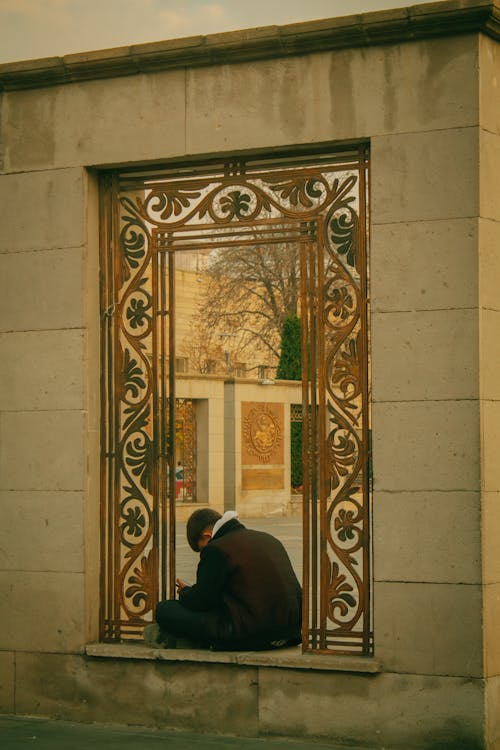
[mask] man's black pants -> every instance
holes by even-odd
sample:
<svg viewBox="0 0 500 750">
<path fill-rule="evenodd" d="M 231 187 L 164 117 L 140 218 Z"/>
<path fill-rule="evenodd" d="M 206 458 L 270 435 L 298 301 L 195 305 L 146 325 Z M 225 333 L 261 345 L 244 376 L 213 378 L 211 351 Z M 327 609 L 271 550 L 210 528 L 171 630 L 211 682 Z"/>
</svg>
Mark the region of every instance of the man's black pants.
<svg viewBox="0 0 500 750">
<path fill-rule="evenodd" d="M 265 650 L 287 646 L 297 645 L 301 642 L 300 627 L 296 633 L 288 633 L 285 637 L 269 638 L 260 636 L 234 637 L 233 626 L 229 613 L 224 610 L 214 610 L 206 612 L 200 612 L 192 611 L 182 606 L 178 600 L 166 600 L 159 603 L 156 612 L 156 619 L 162 632 L 170 636 L 189 639 L 196 646 L 218 650 Z"/>
<path fill-rule="evenodd" d="M 227 640 L 230 636 L 232 628 L 231 620 L 225 612 L 218 610 L 203 612 L 192 611 L 184 607 L 176 600 L 166 600 L 159 603 L 156 612 L 156 619 L 162 632 L 180 638 L 186 638 L 207 648 L 221 641 Z"/>
</svg>

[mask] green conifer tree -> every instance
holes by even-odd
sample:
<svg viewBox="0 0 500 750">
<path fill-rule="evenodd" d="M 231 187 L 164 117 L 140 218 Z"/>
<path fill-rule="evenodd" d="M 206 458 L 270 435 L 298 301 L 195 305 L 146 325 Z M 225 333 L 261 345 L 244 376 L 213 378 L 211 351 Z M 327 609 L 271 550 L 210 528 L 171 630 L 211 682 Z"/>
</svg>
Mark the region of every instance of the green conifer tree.
<svg viewBox="0 0 500 750">
<path fill-rule="evenodd" d="M 282 329 L 281 342 L 281 353 L 276 375 L 278 379 L 291 380 L 301 380 L 302 376 L 301 347 L 301 326 L 300 319 L 296 316 L 290 316 L 285 319 Z M 303 481 L 302 464 L 302 423 L 293 421 L 291 425 L 291 481 L 292 487 L 300 487 Z"/>
<path fill-rule="evenodd" d="M 277 379 L 292 380 L 301 380 L 302 376 L 301 349 L 301 326 L 300 319 L 294 315 L 286 318 L 283 324 L 281 336 L 281 352 L 276 375 Z"/>
</svg>

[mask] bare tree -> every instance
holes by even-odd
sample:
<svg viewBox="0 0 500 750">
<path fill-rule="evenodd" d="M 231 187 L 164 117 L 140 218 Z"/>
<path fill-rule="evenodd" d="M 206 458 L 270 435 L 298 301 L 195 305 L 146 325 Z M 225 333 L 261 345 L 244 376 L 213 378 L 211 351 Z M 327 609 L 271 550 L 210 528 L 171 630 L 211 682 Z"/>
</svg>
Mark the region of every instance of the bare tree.
<svg viewBox="0 0 500 750">
<path fill-rule="evenodd" d="M 242 349 L 242 336 L 251 347 L 257 344 L 278 360 L 280 352 L 282 326 L 285 319 L 298 314 L 299 300 L 299 247 L 293 244 L 277 244 L 246 247 L 233 247 L 217 250 L 212 256 L 207 266 L 208 281 L 206 306 L 204 312 L 208 326 L 215 328 L 223 328 L 229 332 L 238 334 Z"/>
</svg>

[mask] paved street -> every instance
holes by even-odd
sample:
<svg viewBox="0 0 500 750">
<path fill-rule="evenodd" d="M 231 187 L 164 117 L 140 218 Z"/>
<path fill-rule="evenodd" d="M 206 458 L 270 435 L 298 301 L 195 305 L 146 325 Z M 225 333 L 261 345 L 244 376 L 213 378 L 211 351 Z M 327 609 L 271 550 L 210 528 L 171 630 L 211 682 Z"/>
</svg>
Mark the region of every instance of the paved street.
<svg viewBox="0 0 500 750">
<path fill-rule="evenodd" d="M 270 518 L 255 518 L 241 519 L 242 523 L 249 528 L 265 531 L 272 534 L 282 541 L 290 557 L 299 580 L 301 580 L 302 568 L 302 516 L 289 517 L 277 516 Z M 186 524 L 178 522 L 176 528 L 177 576 L 188 583 L 194 583 L 199 556 L 189 548 L 186 538 Z"/>
<path fill-rule="evenodd" d="M 182 732 L 150 730 L 120 727 L 107 727 L 100 725 L 89 725 L 40 719 L 0 716 L 0 747 L 4 750 L 24 750 L 29 747 L 33 750 L 160 750 L 160 748 L 167 750 L 347 750 L 331 743 L 311 740 L 302 741 L 268 738 L 254 739 L 195 734 Z M 348 750 L 360 750 L 351 745 Z"/>
</svg>

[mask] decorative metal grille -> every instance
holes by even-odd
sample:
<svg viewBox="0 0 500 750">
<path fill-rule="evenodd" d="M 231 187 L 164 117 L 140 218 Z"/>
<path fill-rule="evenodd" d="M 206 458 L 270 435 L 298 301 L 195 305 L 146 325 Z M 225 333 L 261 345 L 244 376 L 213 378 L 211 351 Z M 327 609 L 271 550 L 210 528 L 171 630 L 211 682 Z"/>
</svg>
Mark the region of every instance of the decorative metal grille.
<svg viewBox="0 0 500 750">
<path fill-rule="evenodd" d="M 256 245 L 286 243 L 300 247 L 303 384 L 303 468 L 304 592 L 303 649 L 331 653 L 370 653 L 373 647 L 370 589 L 370 501 L 368 481 L 369 433 L 367 218 L 368 151 L 366 145 L 344 151 L 277 157 L 270 161 L 240 160 L 104 174 L 101 197 L 103 414 L 102 435 L 102 637 L 110 640 L 139 637 L 145 622 L 151 620 L 157 597 L 175 596 L 175 468 L 176 464 L 175 323 L 175 257 L 181 251 L 235 246 L 252 250 Z"/>
</svg>

